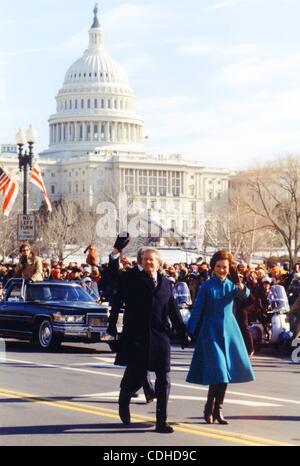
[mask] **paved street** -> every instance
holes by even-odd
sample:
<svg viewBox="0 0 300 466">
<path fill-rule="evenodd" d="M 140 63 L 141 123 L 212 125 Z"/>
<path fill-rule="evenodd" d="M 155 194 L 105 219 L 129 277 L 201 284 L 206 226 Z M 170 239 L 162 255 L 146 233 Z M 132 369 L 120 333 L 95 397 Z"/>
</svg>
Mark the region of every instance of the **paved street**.
<svg viewBox="0 0 300 466">
<path fill-rule="evenodd" d="M 124 369 L 113 365 L 114 356 L 105 344 L 92 345 L 64 345 L 58 353 L 42 353 L 26 342 L 7 342 L 6 362 L 0 364 L 0 398 L 1 408 L 0 431 L 0 445 L 47 445 L 162 446 L 234 445 L 239 446 L 300 445 L 300 393 L 299 386 L 300 364 L 292 364 L 289 359 L 278 357 L 267 351 L 254 357 L 252 361 L 257 380 L 253 383 L 229 385 L 224 413 L 229 422 L 229 426 L 205 425 L 202 416 L 207 388 L 185 383 L 186 372 L 192 355 L 192 349 L 182 350 L 174 346 L 172 352 L 172 387 L 169 408 L 169 420 L 176 431 L 171 435 L 157 434 L 153 431 L 155 416 L 155 403 L 146 405 L 142 392 L 131 404 L 133 422 L 131 427 L 123 427 L 119 420 L 117 400 L 119 384 Z"/>
</svg>

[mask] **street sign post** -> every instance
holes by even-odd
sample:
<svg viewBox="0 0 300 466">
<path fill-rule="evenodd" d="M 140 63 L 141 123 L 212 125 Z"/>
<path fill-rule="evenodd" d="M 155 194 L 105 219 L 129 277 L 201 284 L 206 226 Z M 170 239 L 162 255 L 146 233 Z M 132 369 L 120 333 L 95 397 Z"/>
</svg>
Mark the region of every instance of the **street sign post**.
<svg viewBox="0 0 300 466">
<path fill-rule="evenodd" d="M 36 237 L 35 218 L 35 216 L 31 214 L 27 215 L 19 214 L 18 217 L 18 241 L 35 241 Z"/>
</svg>

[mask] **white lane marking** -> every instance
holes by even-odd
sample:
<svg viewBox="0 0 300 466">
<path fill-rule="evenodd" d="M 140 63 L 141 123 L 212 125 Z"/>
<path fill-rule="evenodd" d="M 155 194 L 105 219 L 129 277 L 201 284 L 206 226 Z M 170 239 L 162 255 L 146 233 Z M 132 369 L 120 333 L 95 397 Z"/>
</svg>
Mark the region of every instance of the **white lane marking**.
<svg viewBox="0 0 300 466">
<path fill-rule="evenodd" d="M 109 373 L 105 372 L 95 371 L 66 366 L 56 365 L 51 364 L 37 363 L 28 361 L 12 359 L 7 359 L 6 362 L 13 362 L 25 364 L 35 366 L 54 368 L 58 369 L 87 373 L 97 375 L 104 375 L 112 377 L 121 378 L 122 378 L 123 375 Z M 115 366 L 113 367 L 117 367 L 119 366 Z"/>
<path fill-rule="evenodd" d="M 239 405 L 255 407 L 279 407 L 283 405 L 278 404 L 259 402 L 238 400 L 226 399 L 226 403 L 229 403 Z M 108 392 L 104 393 L 99 393 L 83 395 L 79 395 L 74 398 L 82 398 L 103 399 L 107 399 L 112 401 L 118 400 L 119 392 Z M 200 401 L 206 401 L 206 397 L 193 396 L 177 395 L 170 395 L 170 400 L 177 400 Z M 145 404 L 145 399 L 143 395 L 142 395 L 137 398 L 131 399 L 135 403 L 140 403 Z"/>
<path fill-rule="evenodd" d="M 110 372 L 96 371 L 86 369 L 82 369 L 73 367 L 56 365 L 50 364 L 38 363 L 27 361 L 7 358 L 5 363 L 2 365 L 12 362 L 20 363 L 35 366 L 48 367 L 65 370 L 87 373 L 95 375 L 102 376 L 102 375 L 117 378 L 122 378 L 124 374 L 114 374 Z M 247 397 L 277 402 L 288 403 L 300 405 L 300 401 L 283 398 L 272 397 L 263 395 L 256 395 L 248 393 L 239 392 L 227 390 L 227 394 L 229 394 Z M 187 383 L 183 384 L 171 382 L 172 387 L 178 387 L 186 389 L 198 390 L 207 392 L 208 388 L 197 385 Z M 119 366 L 112 366 L 118 370 Z"/>
<path fill-rule="evenodd" d="M 76 363 L 69 365 L 72 367 L 76 367 L 80 366 L 81 367 L 88 366 L 92 367 L 93 366 L 101 368 L 108 368 L 112 367 L 121 368 L 124 366 L 119 366 L 114 364 L 114 359 L 108 358 L 104 358 L 94 357 L 94 359 L 96 359 L 100 361 L 103 361 L 103 363 L 100 362 L 96 363 L 86 362 L 88 363 Z M 185 367 L 171 366 L 171 372 L 187 372 L 189 368 Z"/>
<path fill-rule="evenodd" d="M 238 392 L 229 390 L 228 391 L 227 389 L 226 394 L 230 394 L 235 395 L 248 397 L 273 401 L 298 404 L 300 405 L 300 401 L 296 400 L 287 399 L 283 398 L 271 397 L 263 395 L 257 395 L 249 393 Z M 206 391 L 209 389 L 208 388 L 196 385 L 190 384 L 189 383 L 183 384 L 175 383 L 171 382 L 171 385 L 174 386 L 182 388 L 189 388 L 189 389 Z"/>
</svg>

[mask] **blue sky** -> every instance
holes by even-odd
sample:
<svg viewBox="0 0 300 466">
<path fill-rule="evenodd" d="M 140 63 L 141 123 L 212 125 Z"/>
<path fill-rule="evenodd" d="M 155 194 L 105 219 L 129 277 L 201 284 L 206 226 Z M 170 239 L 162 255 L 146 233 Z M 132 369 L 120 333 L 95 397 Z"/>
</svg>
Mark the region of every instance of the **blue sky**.
<svg viewBox="0 0 300 466">
<path fill-rule="evenodd" d="M 99 3 L 100 21 L 105 33 L 105 46 L 110 55 L 122 64 L 127 71 L 131 85 L 139 99 L 138 109 L 145 121 L 145 134 L 149 136 L 145 150 L 160 152 L 182 152 L 186 157 L 203 161 L 205 165 L 234 168 L 243 168 L 254 162 L 265 161 L 290 152 L 300 153 L 300 35 L 299 30 L 300 0 L 166 0 L 160 1 L 150 0 L 136 1 L 104 0 Z M 15 134 L 20 126 L 26 127 L 31 123 L 39 132 L 38 150 L 44 150 L 48 144 L 48 116 L 55 112 L 55 96 L 62 85 L 66 71 L 73 62 L 82 55 L 88 44 L 88 29 L 92 23 L 94 0 L 0 0 L 0 143 L 14 142 Z"/>
</svg>

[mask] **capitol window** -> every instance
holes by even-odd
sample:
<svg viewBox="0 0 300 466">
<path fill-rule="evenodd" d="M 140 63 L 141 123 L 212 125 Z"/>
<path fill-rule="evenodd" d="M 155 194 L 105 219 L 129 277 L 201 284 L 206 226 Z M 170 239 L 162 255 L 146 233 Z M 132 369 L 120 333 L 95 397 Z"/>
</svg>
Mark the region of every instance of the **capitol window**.
<svg viewBox="0 0 300 466">
<path fill-rule="evenodd" d="M 94 139 L 97 140 L 98 140 L 98 126 L 96 123 L 94 126 Z"/>
<path fill-rule="evenodd" d="M 83 110 L 84 106 L 84 99 L 81 99 L 81 107 Z"/>
<path fill-rule="evenodd" d="M 78 107 L 78 102 L 76 98 L 75 100 L 75 109 L 79 108 Z"/>
<path fill-rule="evenodd" d="M 180 180 L 180 172 L 172 172 L 171 180 L 172 192 L 173 196 L 174 196 L 178 197 L 180 194 L 180 189 L 181 185 Z"/>
<path fill-rule="evenodd" d="M 53 185 L 51 185 L 51 194 L 55 194 L 55 186 Z"/>
<path fill-rule="evenodd" d="M 149 173 L 149 189 L 150 195 L 157 195 L 157 172 L 153 170 L 150 170 Z"/>
<path fill-rule="evenodd" d="M 91 107 L 91 102 L 89 98 L 87 101 L 87 108 L 90 109 Z"/>
<path fill-rule="evenodd" d="M 167 172 L 165 171 L 159 171 L 158 174 L 158 184 L 159 194 L 162 196 L 166 196 L 167 192 Z"/>
<path fill-rule="evenodd" d="M 147 195 L 147 170 L 139 170 L 139 191 L 140 195 Z"/>
<path fill-rule="evenodd" d="M 127 193 L 129 194 L 133 194 L 134 190 L 134 170 L 132 169 L 125 169 L 125 188 Z"/>
<path fill-rule="evenodd" d="M 105 102 L 103 98 L 101 101 L 101 108 L 104 108 L 105 106 Z"/>
<path fill-rule="evenodd" d="M 94 108 L 96 108 L 97 110 L 98 106 L 98 100 L 96 99 L 94 99 Z"/>
</svg>

